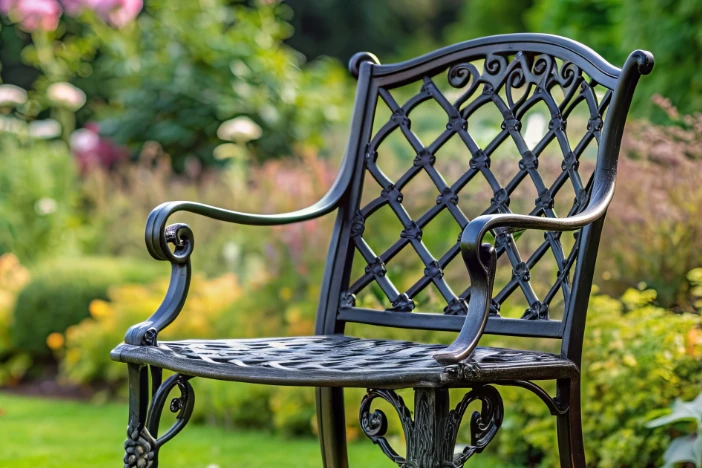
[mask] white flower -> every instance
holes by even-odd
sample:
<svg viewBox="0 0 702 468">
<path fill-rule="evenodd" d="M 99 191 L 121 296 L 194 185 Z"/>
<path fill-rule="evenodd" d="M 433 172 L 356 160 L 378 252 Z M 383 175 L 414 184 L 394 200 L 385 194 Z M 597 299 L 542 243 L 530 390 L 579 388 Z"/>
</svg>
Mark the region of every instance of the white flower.
<svg viewBox="0 0 702 468">
<path fill-rule="evenodd" d="M 262 134 L 262 128 L 246 116 L 242 116 L 222 122 L 217 131 L 218 138 L 225 140 L 243 143 L 260 138 Z"/>
<path fill-rule="evenodd" d="M 40 215 L 47 215 L 55 212 L 57 208 L 57 203 L 55 199 L 48 197 L 43 197 L 36 202 L 35 207 L 35 211 Z"/>
<path fill-rule="evenodd" d="M 23 89 L 17 86 L 9 84 L 2 84 L 0 87 L 0 106 L 14 107 L 25 103 L 27 99 L 27 92 Z"/>
<path fill-rule="evenodd" d="M 526 126 L 524 134 L 524 140 L 528 147 L 533 150 L 535 146 L 539 143 L 545 134 L 547 125 L 546 118 L 541 113 L 534 113 L 527 118 Z"/>
<path fill-rule="evenodd" d="M 70 148 L 74 153 L 87 152 L 91 152 L 96 150 L 100 143 L 100 137 L 93 131 L 83 128 L 74 131 L 70 137 Z"/>
<path fill-rule="evenodd" d="M 58 121 L 51 119 L 47 119 L 45 120 L 37 120 L 33 121 L 28 124 L 28 133 L 30 137 L 41 139 L 49 139 L 57 137 L 61 135 L 62 127 Z"/>
<path fill-rule="evenodd" d="M 235 264 L 240 257 L 241 251 L 241 247 L 237 244 L 233 242 L 229 242 L 224 245 L 222 253 L 223 256 L 226 261 L 231 264 Z"/>
<path fill-rule="evenodd" d="M 75 111 L 81 108 L 86 103 L 86 96 L 83 91 L 69 83 L 65 82 L 58 82 L 50 85 L 47 89 L 47 96 L 54 104 L 65 107 L 71 110 Z"/>
</svg>

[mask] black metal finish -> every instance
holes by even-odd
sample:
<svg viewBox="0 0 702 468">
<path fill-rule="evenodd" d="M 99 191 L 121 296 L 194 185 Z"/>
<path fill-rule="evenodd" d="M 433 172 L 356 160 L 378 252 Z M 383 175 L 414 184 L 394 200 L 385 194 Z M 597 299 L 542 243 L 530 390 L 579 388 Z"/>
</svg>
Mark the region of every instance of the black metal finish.
<svg viewBox="0 0 702 468">
<path fill-rule="evenodd" d="M 401 397 L 391 390 L 383 390 L 369 389 L 361 403 L 359 415 L 362 430 L 392 461 L 403 467 L 462 467 L 473 454 L 482 452 L 498 431 L 503 419 L 503 404 L 499 393 L 494 387 L 487 385 L 477 387 L 467 393 L 453 410 L 449 410 L 449 397 L 447 389 L 415 389 L 415 401 L 414 420 Z M 399 456 L 384 437 L 387 431 L 388 423 L 386 416 L 380 409 L 370 413 L 371 404 L 375 398 L 380 398 L 391 404 L 397 412 L 405 435 L 406 443 L 406 457 Z M 471 442 L 459 453 L 454 453 L 457 440 L 458 430 L 468 405 L 475 401 L 482 401 L 482 410 L 473 412 L 470 421 Z"/>
<path fill-rule="evenodd" d="M 348 68 L 359 81 L 350 139 L 338 177 L 329 192 L 311 207 L 286 214 L 262 215 L 235 212 L 191 202 L 169 202 L 158 207 L 148 216 L 146 246 L 152 257 L 172 263 L 171 283 L 164 302 L 151 318 L 130 328 L 124 342 L 113 351 L 112 358 L 130 364 L 130 425 L 126 466 L 155 466 L 159 447 L 184 427 L 192 407 L 192 390 L 186 376 L 286 385 L 317 386 L 318 419 L 325 467 L 347 467 L 342 386 L 373 388 L 360 407 L 362 428 L 392 460 L 403 466 L 461 466 L 474 453 L 481 451 L 498 430 L 502 417 L 501 399 L 490 383 L 522 387 L 538 395 L 556 417 L 562 466 L 585 466 L 580 419 L 579 370 L 586 311 L 602 223 L 614 191 L 618 153 L 625 120 L 638 78 L 652 71 L 653 57 L 646 51 L 633 51 L 620 71 L 582 44 L 560 37 L 537 34 L 518 34 L 489 37 L 457 44 L 403 63 L 381 66 L 374 55 L 361 52 L 352 58 Z M 179 316 L 190 282 L 194 234 L 186 224 L 167 225 L 169 216 L 181 210 L 232 223 L 264 226 L 299 222 L 322 216 L 338 211 L 326 266 L 314 337 L 158 343 L 158 333 Z M 458 336 L 450 346 L 351 338 L 343 335 L 347 321 L 402 328 L 458 331 Z M 476 346 L 484 333 L 562 339 L 561 356 L 514 350 L 498 350 Z M 383 172 L 379 148 L 392 132 L 402 135 L 417 153 L 411 166 L 394 181 Z M 391 402 L 401 416 L 408 443 L 407 459 L 399 458 L 383 438 L 385 417 L 370 411 L 370 401 L 378 396 Z M 403 226 L 396 242 L 383 252 L 374 252 L 363 237 L 375 211 L 388 206 Z M 462 233 L 455 245 L 437 257 L 422 242 L 423 230 L 443 211 L 450 213 Z M 439 193 L 432 208 L 413 219 L 403 205 L 405 186 L 420 173 L 429 177 Z M 395 287 L 386 267 L 404 248 L 416 253 L 425 267 L 423 276 L 403 292 Z M 431 99 L 445 112 L 446 129 L 433 141 L 422 142 L 411 129 L 411 118 Z M 481 148 L 472 135 L 471 116 L 486 105 L 498 110 L 504 121 L 494 140 Z M 154 439 L 165 391 L 177 385 L 183 393 L 181 422 L 160 439 Z M 439 149 L 454 138 L 465 145 L 466 171 L 447 180 L 435 167 Z M 550 113 L 549 129 L 538 143 L 529 148 L 521 134 L 521 119 L 536 104 L 544 104 Z M 491 200 L 480 217 L 470 220 L 458 206 L 465 187 L 481 179 L 489 185 Z M 470 421 L 474 438 L 464 453 L 454 457 L 455 433 L 469 400 L 481 399 L 484 410 Z M 545 296 L 539 297 L 530 284 L 530 271 L 545 255 L 553 255 L 560 271 Z M 519 155 L 514 177 L 502 185 L 491 169 L 491 157 L 500 145 L 511 145 Z M 561 174 L 548 185 L 538 170 L 543 150 L 554 140 L 562 152 Z M 375 282 L 391 304 L 387 311 L 356 308 L 355 295 Z M 444 315 L 416 311 L 415 297 L 432 283 L 445 301 Z M 449 287 L 442 272 L 460 253 L 471 281 L 458 294 Z M 544 242 L 528 259 L 520 256 L 514 234 L 526 229 L 544 230 Z M 517 186 L 531 184 L 538 195 L 529 214 L 514 214 L 509 207 Z M 499 305 L 518 290 L 529 304 L 521 319 L 501 318 Z M 565 125 L 573 109 L 583 102 L 590 117 L 576 141 L 570 141 Z M 579 158 L 590 143 L 598 145 L 596 168 L 589 180 L 580 179 Z M 497 258 L 506 254 L 512 267 L 512 280 L 499 291 L 493 291 Z M 414 422 L 393 388 L 412 388 L 418 393 Z M 455 410 L 448 411 L 448 387 L 473 388 Z M 377 106 L 387 106 L 393 115 L 375 134 L 372 129 Z M 397 87 L 416 84 L 416 94 L 401 106 L 392 94 Z M 555 399 L 530 380 L 556 379 L 559 390 Z M 553 201 L 570 190 L 571 208 L 559 218 Z M 358 251 L 367 265 L 360 278 L 351 278 L 351 263 Z M 556 295 L 563 296 L 563 320 L 552 320 L 549 310 Z M 561 231 L 576 231 L 575 247 L 567 254 L 561 243 Z M 148 381 L 145 364 L 152 366 L 153 402 L 147 422 Z M 451 103 L 441 91 L 442 79 L 460 95 Z M 160 367 L 180 372 L 161 386 Z M 359 201 L 365 189 L 380 194 L 364 207 Z M 369 174 L 378 187 L 364 187 L 364 175 Z M 495 245 L 482 243 L 487 233 L 493 233 Z"/>
<path fill-rule="evenodd" d="M 150 406 L 148 402 L 149 398 L 148 385 L 148 368 L 138 364 L 129 364 L 130 414 L 125 447 L 124 468 L 158 468 L 158 450 L 179 433 L 189 421 L 193 411 L 195 398 L 194 391 L 189 381 L 193 377 L 175 374 L 168 378 L 165 382 L 161 383 L 161 368 L 151 367 L 152 383 L 152 393 Z M 180 396 L 172 399 L 170 403 L 170 411 L 177 414 L 175 423 L 163 436 L 158 437 L 159 426 L 162 412 L 171 391 L 178 386 Z"/>
<path fill-rule="evenodd" d="M 280 385 L 394 388 L 421 387 L 469 387 L 476 383 L 501 381 L 513 379 L 553 379 L 577 376 L 577 368 L 570 360 L 548 353 L 496 348 L 478 347 L 469 358 L 456 364 L 442 365 L 431 356 L 445 346 L 390 340 L 362 339 L 340 335 L 286 338 L 160 342 L 158 346 L 137 346 L 122 344 L 112 352 L 113 359 L 131 363 L 139 363 L 168 368 L 182 374 L 227 380 Z"/>
</svg>

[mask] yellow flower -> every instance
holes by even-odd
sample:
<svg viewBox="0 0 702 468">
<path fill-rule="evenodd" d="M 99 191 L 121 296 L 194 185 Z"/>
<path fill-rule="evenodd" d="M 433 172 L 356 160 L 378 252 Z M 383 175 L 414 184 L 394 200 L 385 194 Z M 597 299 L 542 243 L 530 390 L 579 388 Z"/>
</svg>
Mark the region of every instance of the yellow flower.
<svg viewBox="0 0 702 468">
<path fill-rule="evenodd" d="M 288 301 L 292 298 L 293 294 L 293 292 L 292 288 L 286 286 L 286 287 L 281 288 L 280 292 L 279 293 L 279 297 L 284 301 Z"/>
<path fill-rule="evenodd" d="M 61 348 L 64 344 L 64 338 L 62 334 L 55 332 L 49 335 L 46 340 L 46 343 L 49 348 L 53 350 L 57 350 Z"/>
<path fill-rule="evenodd" d="M 694 357 L 698 357 L 702 356 L 702 330 L 697 328 L 692 328 L 688 333 L 686 339 L 687 343 L 686 350 L 687 354 Z"/>
<path fill-rule="evenodd" d="M 89 311 L 92 317 L 97 320 L 97 319 L 104 318 L 110 315 L 111 311 L 110 304 L 102 300 L 96 299 L 90 302 Z"/>
</svg>

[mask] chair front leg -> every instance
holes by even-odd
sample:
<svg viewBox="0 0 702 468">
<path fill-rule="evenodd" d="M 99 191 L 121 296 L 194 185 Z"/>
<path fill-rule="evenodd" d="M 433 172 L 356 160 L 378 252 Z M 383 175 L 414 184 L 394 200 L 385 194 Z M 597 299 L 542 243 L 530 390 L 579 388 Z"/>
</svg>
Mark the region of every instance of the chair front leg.
<svg viewBox="0 0 702 468">
<path fill-rule="evenodd" d="M 156 454 L 156 442 L 146 427 L 147 409 L 149 400 L 148 371 L 146 366 L 135 364 L 128 364 L 129 406 L 129 419 L 125 444 L 124 468 L 153 468 Z"/>
<path fill-rule="evenodd" d="M 424 468 L 444 467 L 461 468 L 472 455 L 483 451 L 499 430 L 503 417 L 503 406 L 501 397 L 494 387 L 486 385 L 475 388 L 465 395 L 456 407 L 451 411 L 448 388 L 415 388 L 414 420 L 401 397 L 391 390 L 369 390 L 361 403 L 360 418 L 362 430 L 390 459 L 401 467 Z M 391 404 L 398 413 L 406 439 L 406 457 L 399 456 L 384 437 L 387 431 L 387 418 L 381 410 L 370 411 L 371 403 L 376 398 L 384 399 Z M 454 454 L 460 424 L 469 404 L 478 400 L 482 403 L 481 411 L 472 412 L 470 423 L 471 440 L 461 453 Z"/>
<path fill-rule="evenodd" d="M 148 367 L 137 364 L 128 364 L 129 380 L 129 421 L 125 446 L 124 468 L 158 468 L 158 454 L 161 447 L 181 431 L 189 421 L 193 411 L 195 398 L 194 391 L 189 382 L 191 377 L 178 374 L 169 377 L 165 382 L 161 383 L 161 369 L 152 367 L 152 397 L 149 405 L 149 380 Z M 176 386 L 180 390 L 180 396 L 172 399 L 170 403 L 170 411 L 177 414 L 175 423 L 163 436 L 158 437 L 160 419 L 169 394 Z"/>
</svg>

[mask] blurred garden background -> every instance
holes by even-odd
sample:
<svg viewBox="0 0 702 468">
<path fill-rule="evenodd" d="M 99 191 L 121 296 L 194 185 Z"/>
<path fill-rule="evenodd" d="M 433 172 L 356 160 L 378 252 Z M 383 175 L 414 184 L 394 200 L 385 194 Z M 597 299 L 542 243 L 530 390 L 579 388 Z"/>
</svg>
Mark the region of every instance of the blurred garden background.
<svg viewBox="0 0 702 468">
<path fill-rule="evenodd" d="M 679 422 L 655 427 L 647 423 L 666 414 L 677 399 L 692 401 L 702 390 L 702 81 L 702 2 L 695 0 L 354 0 L 257 0 L 0 0 L 0 430 L 6 440 L 0 450 L 0 467 L 114 466 L 119 463 L 127 420 L 125 400 L 126 366 L 109 361 L 109 351 L 121 341 L 127 328 L 151 314 L 162 301 L 170 266 L 149 258 L 142 239 L 147 214 L 167 200 L 192 200 L 242 211 L 273 213 L 304 207 L 317 200 L 333 182 L 346 142 L 355 84 L 344 66 L 353 53 L 369 49 L 385 64 L 404 60 L 452 43 L 486 35 L 527 31 L 560 34 L 585 43 L 618 67 L 633 49 L 648 49 L 656 56 L 656 70 L 639 85 L 622 147 L 617 193 L 605 226 L 589 314 L 584 357 L 584 426 L 588 462 L 594 467 L 652 467 L 702 453 L 701 398 Z M 169 338 L 311 335 L 332 218 L 277 228 L 239 227 L 178 214 L 196 233 L 193 286 L 183 314 L 162 336 Z M 315 435 L 314 390 L 196 381 L 196 422 L 164 450 L 164 466 L 212 467 L 249 466 L 322 466 Z M 506 422 L 478 466 L 556 467 L 555 421 L 537 397 L 517 389 L 504 389 Z M 356 421 L 361 389 L 347 391 L 347 420 L 352 466 L 391 466 L 378 449 L 363 438 Z M 352 328 L 348 331 L 446 343 L 447 334 Z M 407 258 L 389 266 L 396 278 L 411 284 L 418 260 Z M 455 242 L 458 227 L 450 223 L 428 243 Z M 416 125 L 429 131 L 445 124 L 427 117 Z M 500 122 L 494 115 L 481 115 L 477 126 Z M 379 242 L 388 244 L 400 232 L 391 228 Z M 515 345 L 505 338 L 491 338 L 489 345 Z M 552 351 L 554 343 L 540 342 L 533 346 Z M 398 143 L 396 160 L 409 157 Z M 430 294 L 422 299 L 428 308 L 436 298 Z"/>
</svg>

